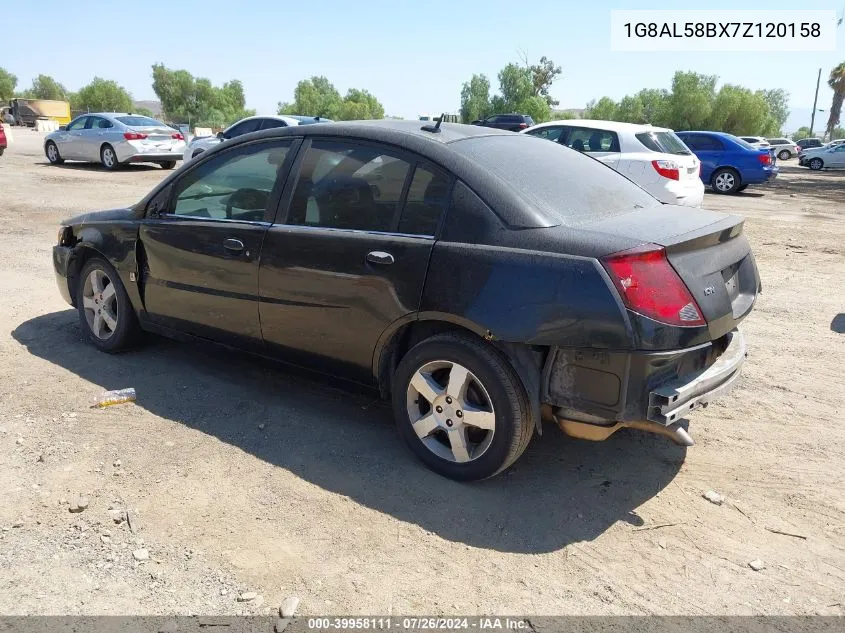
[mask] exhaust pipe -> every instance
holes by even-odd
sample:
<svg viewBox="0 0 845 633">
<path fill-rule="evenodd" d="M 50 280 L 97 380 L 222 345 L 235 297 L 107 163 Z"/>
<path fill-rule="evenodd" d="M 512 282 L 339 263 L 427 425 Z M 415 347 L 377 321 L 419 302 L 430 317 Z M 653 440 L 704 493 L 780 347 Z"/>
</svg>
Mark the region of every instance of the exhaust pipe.
<svg viewBox="0 0 845 633">
<path fill-rule="evenodd" d="M 665 436 L 672 440 L 675 444 L 688 447 L 694 445 L 694 441 L 687 431 L 677 422 L 667 426 L 651 421 L 644 420 L 638 421 L 620 422 L 608 425 L 601 425 L 574 420 L 555 415 L 554 419 L 562 431 L 571 437 L 593 441 L 604 441 L 619 429 L 624 428 L 631 428 Z"/>
</svg>

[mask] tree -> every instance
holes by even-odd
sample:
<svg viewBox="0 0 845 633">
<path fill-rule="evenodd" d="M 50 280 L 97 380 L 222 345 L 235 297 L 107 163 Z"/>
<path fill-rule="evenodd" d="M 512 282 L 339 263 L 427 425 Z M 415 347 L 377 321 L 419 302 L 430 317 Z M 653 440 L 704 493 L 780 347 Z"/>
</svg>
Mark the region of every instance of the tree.
<svg viewBox="0 0 845 633">
<path fill-rule="evenodd" d="M 549 107 L 558 105 L 559 101 L 555 100 L 550 96 L 549 91 L 552 84 L 558 76 L 562 74 L 562 67 L 554 65 L 553 61 L 542 55 L 538 64 L 528 65 L 528 68 L 531 73 L 534 95 L 543 97 Z"/>
<path fill-rule="evenodd" d="M 766 136 L 778 136 L 782 135 L 782 128 L 789 116 L 790 112 L 788 104 L 789 100 L 789 93 L 782 89 L 774 89 L 758 91 L 768 106 L 768 116 L 762 127 L 762 134 Z"/>
<path fill-rule="evenodd" d="M 608 97 L 603 97 L 597 101 L 594 100 L 587 104 L 584 114 L 584 119 L 607 120 L 618 120 L 617 117 L 618 108 L 616 103 Z"/>
<path fill-rule="evenodd" d="M 709 123 L 710 128 L 737 135 L 744 134 L 758 135 L 763 133 L 769 115 L 767 103 L 760 92 L 755 93 L 748 89 L 738 86 L 726 84 L 720 90 L 715 98 Z"/>
<path fill-rule="evenodd" d="M 715 87 L 717 80 L 716 75 L 704 75 L 692 72 L 677 71 L 673 78 L 671 96 L 670 116 L 671 128 L 679 130 L 707 129 L 711 116 L 715 99 Z"/>
<path fill-rule="evenodd" d="M 462 87 L 461 94 L 461 105 L 460 112 L 462 123 L 468 123 L 485 118 L 491 112 L 490 95 L 490 83 L 488 78 L 483 74 L 474 74 L 469 82 L 465 82 Z"/>
<path fill-rule="evenodd" d="M 339 119 L 341 107 L 343 101 L 340 94 L 331 82 L 325 76 L 314 76 L 309 79 L 300 81 L 294 90 L 294 103 L 278 103 L 278 114 L 295 114 L 313 116 L 318 116 L 331 119 Z"/>
<path fill-rule="evenodd" d="M 74 94 L 71 102 L 73 109 L 97 112 L 127 112 L 132 111 L 133 103 L 131 96 L 125 89 L 113 81 L 95 77 L 91 82 Z"/>
<path fill-rule="evenodd" d="M 518 104 L 527 100 L 534 95 L 534 87 L 532 81 L 532 75 L 529 69 L 510 63 L 501 70 L 498 75 L 501 96 L 505 111 L 518 112 Z"/>
<path fill-rule="evenodd" d="M 652 125 L 663 127 L 671 127 L 669 118 L 671 107 L 671 97 L 669 92 L 664 89 L 643 89 L 637 95 L 642 106 L 643 110 L 643 121 Z"/>
<path fill-rule="evenodd" d="M 646 122 L 644 106 L 638 94 L 633 96 L 627 96 L 622 99 L 617 106 L 615 116 L 618 121 L 641 124 Z"/>
<path fill-rule="evenodd" d="M 14 95 L 17 84 L 17 77 L 0 66 L 0 103 L 7 103 Z"/>
<path fill-rule="evenodd" d="M 170 70 L 162 64 L 154 64 L 152 68 L 153 72 L 153 88 L 161 103 L 164 117 L 175 122 L 190 122 L 193 126 L 220 128 L 240 119 L 254 114 L 254 110 L 246 110 L 245 105 L 245 97 L 242 84 L 237 79 L 228 82 L 217 88 L 207 78 L 194 78 L 187 70 Z"/>
<path fill-rule="evenodd" d="M 829 118 L 827 126 L 827 135 L 830 137 L 840 122 L 840 118 L 843 102 L 845 99 L 845 62 L 837 65 L 831 72 L 828 80 L 828 84 L 833 91 L 833 95 Z"/>
<path fill-rule="evenodd" d="M 374 95 L 365 90 L 354 89 L 350 89 L 341 104 L 338 120 L 359 120 L 380 119 L 384 118 L 384 108 Z"/>
<path fill-rule="evenodd" d="M 33 99 L 58 100 L 67 100 L 68 96 L 68 92 L 64 86 L 48 75 L 39 74 L 33 81 L 30 89 L 23 92 L 23 97 Z"/>
<path fill-rule="evenodd" d="M 836 127 L 830 136 L 830 140 L 835 140 L 845 138 L 845 128 L 841 127 Z"/>
<path fill-rule="evenodd" d="M 156 118 L 156 114 L 152 111 L 147 108 L 141 107 L 135 109 L 133 105 L 133 109 L 130 110 L 134 114 L 145 116 L 152 118 Z"/>
<path fill-rule="evenodd" d="M 801 139 L 810 137 L 810 129 L 806 126 L 801 126 L 797 131 L 793 133 L 792 138 L 796 140 L 800 140 Z"/>
</svg>

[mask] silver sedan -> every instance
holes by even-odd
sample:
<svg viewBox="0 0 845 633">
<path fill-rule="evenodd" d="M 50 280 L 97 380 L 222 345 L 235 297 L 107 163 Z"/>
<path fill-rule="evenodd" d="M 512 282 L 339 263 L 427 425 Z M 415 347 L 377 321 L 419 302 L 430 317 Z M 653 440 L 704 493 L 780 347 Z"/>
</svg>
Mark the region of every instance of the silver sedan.
<svg viewBox="0 0 845 633">
<path fill-rule="evenodd" d="M 48 160 L 53 164 L 60 164 L 66 160 L 74 160 L 90 162 L 101 162 L 106 169 L 113 170 L 126 163 L 150 162 L 159 164 L 165 169 L 173 169 L 182 158 L 186 145 L 183 134 L 161 122 L 145 116 L 115 113 L 88 113 L 80 116 L 46 136 L 44 148 Z"/>
</svg>

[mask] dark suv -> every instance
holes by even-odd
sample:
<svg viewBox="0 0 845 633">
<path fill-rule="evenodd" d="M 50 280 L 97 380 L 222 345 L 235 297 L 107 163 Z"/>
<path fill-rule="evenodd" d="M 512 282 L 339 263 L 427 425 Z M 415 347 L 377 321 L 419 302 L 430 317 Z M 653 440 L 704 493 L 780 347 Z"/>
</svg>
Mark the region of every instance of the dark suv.
<svg viewBox="0 0 845 633">
<path fill-rule="evenodd" d="M 472 121 L 472 124 L 482 126 L 517 132 L 535 125 L 535 123 L 531 116 L 520 114 L 501 114 L 491 116 L 483 120 Z"/>
</svg>

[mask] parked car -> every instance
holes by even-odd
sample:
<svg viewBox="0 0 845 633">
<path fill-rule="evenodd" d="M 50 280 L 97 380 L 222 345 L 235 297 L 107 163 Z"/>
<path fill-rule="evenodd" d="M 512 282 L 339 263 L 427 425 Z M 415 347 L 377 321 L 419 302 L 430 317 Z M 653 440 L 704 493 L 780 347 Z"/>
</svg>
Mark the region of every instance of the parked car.
<svg viewBox="0 0 845 633">
<path fill-rule="evenodd" d="M 595 120 L 562 120 L 537 125 L 527 129 L 521 133 L 547 139 L 584 153 L 603 162 L 630 179 L 664 203 L 698 207 L 703 203 L 704 187 L 699 177 L 700 161 L 671 130 L 645 125 Z"/>
<path fill-rule="evenodd" d="M 693 442 L 678 420 L 728 390 L 738 378 L 747 347 L 737 326 L 752 309 L 761 285 L 741 217 L 663 204 L 621 175 L 585 155 L 532 136 L 457 124 L 423 125 L 415 121 L 378 121 L 278 128 L 249 134 L 215 147 L 169 176 L 132 207 L 77 216 L 62 223 L 52 256 L 60 293 L 76 309 L 86 338 L 103 352 L 117 352 L 136 342 L 141 330 L 226 344 L 368 385 L 390 399 L 399 431 L 414 453 L 435 472 L 461 481 L 489 477 L 509 467 L 526 448 L 544 413 L 570 435 L 601 440 L 625 425 L 652 431 L 689 446 Z"/>
<path fill-rule="evenodd" d="M 721 132 L 701 131 L 683 131 L 676 134 L 701 160 L 701 180 L 706 185 L 710 185 L 714 192 L 722 194 L 733 194 L 744 190 L 748 185 L 764 183 L 777 176 L 779 170 L 776 166 L 769 148 L 756 148 L 736 136 Z"/>
<path fill-rule="evenodd" d="M 215 136 L 199 137 L 193 137 L 184 152 L 184 161 L 187 162 L 201 154 L 205 151 L 229 139 L 260 130 L 318 123 L 333 122 L 328 118 L 295 115 L 274 115 L 270 116 L 255 116 L 245 118 L 233 124 Z"/>
<path fill-rule="evenodd" d="M 523 114 L 512 113 L 510 114 L 502 114 L 494 115 L 482 120 L 477 120 L 472 122 L 473 125 L 511 131 L 518 132 L 536 124 L 531 116 Z"/>
<path fill-rule="evenodd" d="M 799 146 L 802 150 L 812 149 L 813 148 L 822 147 L 823 143 L 821 139 L 814 137 L 810 138 L 806 138 L 798 140 L 795 145 Z"/>
<path fill-rule="evenodd" d="M 156 119 L 140 115 L 113 113 L 91 113 L 78 116 L 68 124 L 49 134 L 45 137 L 44 150 L 50 163 L 56 165 L 68 160 L 99 162 L 108 170 L 114 170 L 127 163 L 156 163 L 165 169 L 173 169 L 181 158 L 185 147 L 184 135 Z"/>
<path fill-rule="evenodd" d="M 0 156 L 3 155 L 7 147 L 8 143 L 3 123 L 0 123 Z"/>
<path fill-rule="evenodd" d="M 750 136 L 741 136 L 737 137 L 745 141 L 751 145 L 757 148 L 769 148 L 770 144 L 768 140 L 762 137 Z"/>
<path fill-rule="evenodd" d="M 845 168 L 845 142 L 841 143 L 829 144 L 823 147 L 806 150 L 799 159 L 799 165 L 808 167 L 813 170 L 820 170 L 826 168 Z"/>
<path fill-rule="evenodd" d="M 776 156 L 780 160 L 786 160 L 797 156 L 801 148 L 794 142 L 785 138 L 773 138 L 771 139 L 767 139 Z"/>
</svg>

